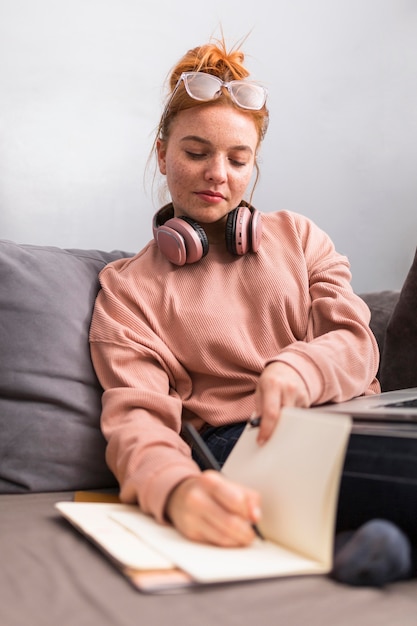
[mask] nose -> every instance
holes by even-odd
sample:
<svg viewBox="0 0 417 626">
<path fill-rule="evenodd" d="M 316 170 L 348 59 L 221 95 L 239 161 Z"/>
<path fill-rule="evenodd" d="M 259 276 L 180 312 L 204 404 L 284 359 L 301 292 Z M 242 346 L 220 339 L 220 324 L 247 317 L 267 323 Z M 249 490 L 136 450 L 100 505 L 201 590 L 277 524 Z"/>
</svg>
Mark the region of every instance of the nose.
<svg viewBox="0 0 417 626">
<path fill-rule="evenodd" d="M 220 155 L 216 155 L 208 160 L 205 175 L 206 180 L 212 181 L 218 184 L 225 181 L 227 177 L 227 170 L 226 159 Z"/>
</svg>

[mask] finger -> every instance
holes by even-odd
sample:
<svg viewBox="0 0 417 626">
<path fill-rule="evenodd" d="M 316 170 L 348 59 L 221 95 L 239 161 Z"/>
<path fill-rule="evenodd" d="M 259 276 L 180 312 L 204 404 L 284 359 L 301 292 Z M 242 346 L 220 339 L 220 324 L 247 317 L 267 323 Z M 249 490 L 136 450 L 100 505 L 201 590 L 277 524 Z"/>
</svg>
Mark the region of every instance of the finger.
<svg viewBox="0 0 417 626">
<path fill-rule="evenodd" d="M 247 520 L 252 520 L 256 507 L 259 507 L 260 499 L 259 494 L 255 491 L 233 481 L 228 479 L 223 475 L 218 472 L 209 471 L 203 472 L 203 479 L 213 499 L 226 511 L 239 516 Z"/>
<path fill-rule="evenodd" d="M 258 444 L 263 445 L 270 437 L 275 428 L 280 416 L 281 406 L 281 392 L 279 388 L 272 385 L 264 390 L 261 389 L 259 413 L 261 417 L 257 440 Z"/>
<path fill-rule="evenodd" d="M 204 534 L 204 541 L 223 547 L 241 547 L 250 545 L 255 537 L 255 533 L 251 523 L 247 520 L 239 516 L 226 512 L 220 506 L 217 510 L 213 507 L 213 515 L 210 515 L 208 509 L 206 512 L 207 516 L 202 519 L 202 525 L 201 530 Z"/>
<path fill-rule="evenodd" d="M 222 505 L 215 496 L 222 490 L 223 483 L 228 483 L 218 472 L 208 471 L 203 473 L 197 478 L 189 479 L 181 483 L 171 499 L 170 513 L 172 521 L 179 531 L 191 540 L 227 547 L 246 546 L 254 540 L 254 534 L 249 519 L 233 513 Z"/>
<path fill-rule="evenodd" d="M 209 472 L 205 472 L 204 479 L 212 490 L 211 495 L 220 508 L 214 514 L 222 527 L 225 523 L 230 531 L 230 536 L 245 543 L 252 541 L 254 537 L 252 531 L 248 534 L 248 525 L 252 526 L 258 522 L 261 516 L 260 495 L 254 490 L 231 481 L 218 473 Z"/>
<path fill-rule="evenodd" d="M 279 378 L 266 372 L 260 380 L 257 391 L 258 393 L 257 405 L 261 416 L 261 421 L 257 441 L 261 445 L 269 439 L 277 424 L 283 407 L 286 406 L 295 406 L 297 403 L 297 388 L 294 382 L 285 378 Z"/>
</svg>

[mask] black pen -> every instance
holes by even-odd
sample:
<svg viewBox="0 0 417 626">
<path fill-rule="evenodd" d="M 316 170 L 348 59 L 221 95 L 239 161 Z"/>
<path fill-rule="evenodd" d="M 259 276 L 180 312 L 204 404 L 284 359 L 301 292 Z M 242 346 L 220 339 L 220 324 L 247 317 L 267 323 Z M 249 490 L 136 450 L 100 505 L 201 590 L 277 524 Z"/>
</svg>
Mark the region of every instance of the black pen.
<svg viewBox="0 0 417 626">
<path fill-rule="evenodd" d="M 183 427 L 182 434 L 184 439 L 196 453 L 205 469 L 212 469 L 221 472 L 221 467 L 217 460 L 212 453 L 196 429 L 192 424 L 187 422 Z"/>
<path fill-rule="evenodd" d="M 220 472 L 222 468 L 196 429 L 192 424 L 187 422 L 183 425 L 182 434 L 184 439 L 195 452 L 200 459 L 205 469 L 212 469 Z M 255 533 L 260 539 L 264 539 L 256 524 L 252 524 L 252 527 Z"/>
</svg>

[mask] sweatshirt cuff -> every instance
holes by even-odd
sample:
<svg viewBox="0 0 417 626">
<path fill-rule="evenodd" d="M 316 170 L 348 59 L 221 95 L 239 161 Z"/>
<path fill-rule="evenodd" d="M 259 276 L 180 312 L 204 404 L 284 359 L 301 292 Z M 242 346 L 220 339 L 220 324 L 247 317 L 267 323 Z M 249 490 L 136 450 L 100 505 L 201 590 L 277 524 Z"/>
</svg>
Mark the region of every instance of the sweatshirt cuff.
<svg viewBox="0 0 417 626">
<path fill-rule="evenodd" d="M 179 465 L 177 459 L 175 462 L 166 466 L 157 472 L 148 483 L 146 490 L 141 492 L 141 498 L 137 497 L 141 510 L 146 513 L 153 515 L 159 523 L 166 523 L 165 510 L 168 498 L 173 489 L 184 480 L 188 478 L 201 475 L 201 471 L 197 464 L 191 460 L 185 462 Z"/>
<path fill-rule="evenodd" d="M 294 351 L 281 352 L 276 358 L 269 359 L 265 364 L 265 366 L 273 362 L 280 362 L 285 364 L 294 369 L 304 382 L 309 396 L 309 406 L 320 403 L 320 399 L 323 395 L 325 390 L 325 382 L 321 373 L 313 361 L 312 362 L 305 353 L 298 353 Z"/>
</svg>

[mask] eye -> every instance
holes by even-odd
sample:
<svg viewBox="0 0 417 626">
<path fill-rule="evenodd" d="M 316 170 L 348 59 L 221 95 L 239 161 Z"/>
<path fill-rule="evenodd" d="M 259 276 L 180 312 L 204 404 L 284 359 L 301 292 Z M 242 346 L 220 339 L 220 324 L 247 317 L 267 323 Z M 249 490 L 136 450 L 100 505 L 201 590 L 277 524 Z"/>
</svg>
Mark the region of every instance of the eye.
<svg viewBox="0 0 417 626">
<path fill-rule="evenodd" d="M 205 158 L 206 156 L 206 154 L 204 153 L 194 152 L 187 150 L 185 152 L 188 157 L 193 160 L 200 160 Z"/>
<path fill-rule="evenodd" d="M 244 167 L 247 165 L 246 161 L 244 161 L 232 158 L 229 158 L 230 163 L 234 166 L 237 167 Z"/>
</svg>

